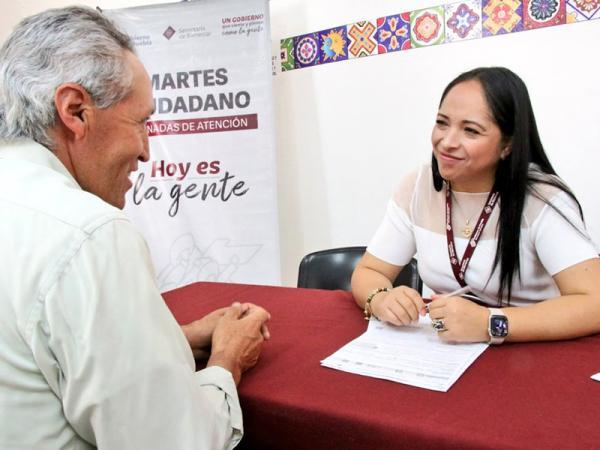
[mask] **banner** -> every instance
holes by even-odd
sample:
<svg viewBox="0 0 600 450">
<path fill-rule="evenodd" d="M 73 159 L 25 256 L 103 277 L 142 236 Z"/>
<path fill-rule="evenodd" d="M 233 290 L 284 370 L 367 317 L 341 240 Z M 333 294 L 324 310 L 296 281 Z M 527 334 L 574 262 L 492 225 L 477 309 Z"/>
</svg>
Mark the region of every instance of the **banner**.
<svg viewBox="0 0 600 450">
<path fill-rule="evenodd" d="M 273 119 L 270 31 L 267 0 L 204 0 L 106 11 L 108 17 L 132 37 L 138 54 L 152 80 L 155 112 L 147 123 L 151 156 L 132 177 L 133 189 L 128 193 L 126 212 L 146 237 L 154 260 L 160 290 L 165 291 L 201 280 L 263 284 L 280 284 L 280 263 L 276 197 L 276 172 Z"/>
</svg>

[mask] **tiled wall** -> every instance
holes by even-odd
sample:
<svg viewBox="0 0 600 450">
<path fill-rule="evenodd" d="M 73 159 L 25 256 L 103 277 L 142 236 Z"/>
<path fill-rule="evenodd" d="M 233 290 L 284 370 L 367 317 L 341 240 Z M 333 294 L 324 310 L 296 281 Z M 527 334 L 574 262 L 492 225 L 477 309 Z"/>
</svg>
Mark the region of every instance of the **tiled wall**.
<svg viewBox="0 0 600 450">
<path fill-rule="evenodd" d="M 286 71 L 357 58 L 473 39 L 477 39 L 596 19 L 600 18 L 600 0 L 466 0 L 458 2 L 366 20 L 287 38 L 281 39 L 281 70 Z"/>
</svg>

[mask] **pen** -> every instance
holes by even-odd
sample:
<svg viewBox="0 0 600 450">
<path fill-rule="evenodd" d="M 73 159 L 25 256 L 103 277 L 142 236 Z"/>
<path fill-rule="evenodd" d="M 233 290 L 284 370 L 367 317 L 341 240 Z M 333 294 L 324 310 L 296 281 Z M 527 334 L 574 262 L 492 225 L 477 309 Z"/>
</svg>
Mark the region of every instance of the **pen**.
<svg viewBox="0 0 600 450">
<path fill-rule="evenodd" d="M 470 287 L 469 286 L 465 286 L 465 287 L 460 288 L 449 293 L 444 294 L 440 296 L 442 298 L 456 296 L 460 296 L 470 291 Z M 434 299 L 430 298 L 423 298 L 424 303 L 430 303 Z M 471 298 L 475 296 L 473 296 L 469 295 L 465 297 Z"/>
</svg>

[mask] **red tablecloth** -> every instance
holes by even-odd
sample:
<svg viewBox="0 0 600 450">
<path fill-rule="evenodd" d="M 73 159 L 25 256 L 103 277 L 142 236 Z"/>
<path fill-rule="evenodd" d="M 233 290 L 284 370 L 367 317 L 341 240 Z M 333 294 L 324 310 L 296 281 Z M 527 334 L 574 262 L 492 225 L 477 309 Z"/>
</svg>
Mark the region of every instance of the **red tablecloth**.
<svg viewBox="0 0 600 450">
<path fill-rule="evenodd" d="M 199 318 L 207 312 L 235 301 L 249 301 L 265 307 L 272 315 L 269 327 L 273 338 L 265 344 L 259 364 L 243 376 L 239 391 L 244 416 L 245 432 L 242 448 L 267 449 L 316 449 L 485 448 L 585 449 L 600 448 L 600 382 L 591 380 L 590 375 L 600 371 L 600 335 L 566 342 L 518 344 L 491 347 L 482 354 L 446 394 L 321 367 L 319 361 L 365 331 L 366 325 L 350 294 L 345 292 L 214 283 L 197 283 L 163 295 L 178 322 L 186 323 Z"/>
</svg>

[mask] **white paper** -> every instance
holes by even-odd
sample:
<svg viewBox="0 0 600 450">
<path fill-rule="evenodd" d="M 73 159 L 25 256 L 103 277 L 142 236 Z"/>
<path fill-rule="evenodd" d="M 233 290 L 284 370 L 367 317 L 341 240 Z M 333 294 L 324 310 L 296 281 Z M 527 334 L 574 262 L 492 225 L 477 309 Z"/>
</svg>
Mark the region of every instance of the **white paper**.
<svg viewBox="0 0 600 450">
<path fill-rule="evenodd" d="M 397 327 L 372 319 L 366 332 L 320 362 L 324 366 L 366 376 L 385 379 L 427 389 L 446 392 L 488 346 L 484 343 L 466 344 L 448 344 L 441 341 L 431 326 L 431 320 L 427 317 L 420 317 L 418 324 L 405 327 Z"/>
<path fill-rule="evenodd" d="M 592 379 L 596 381 L 600 381 L 600 373 L 595 373 L 597 374 L 592 375 L 591 378 Z"/>
</svg>

